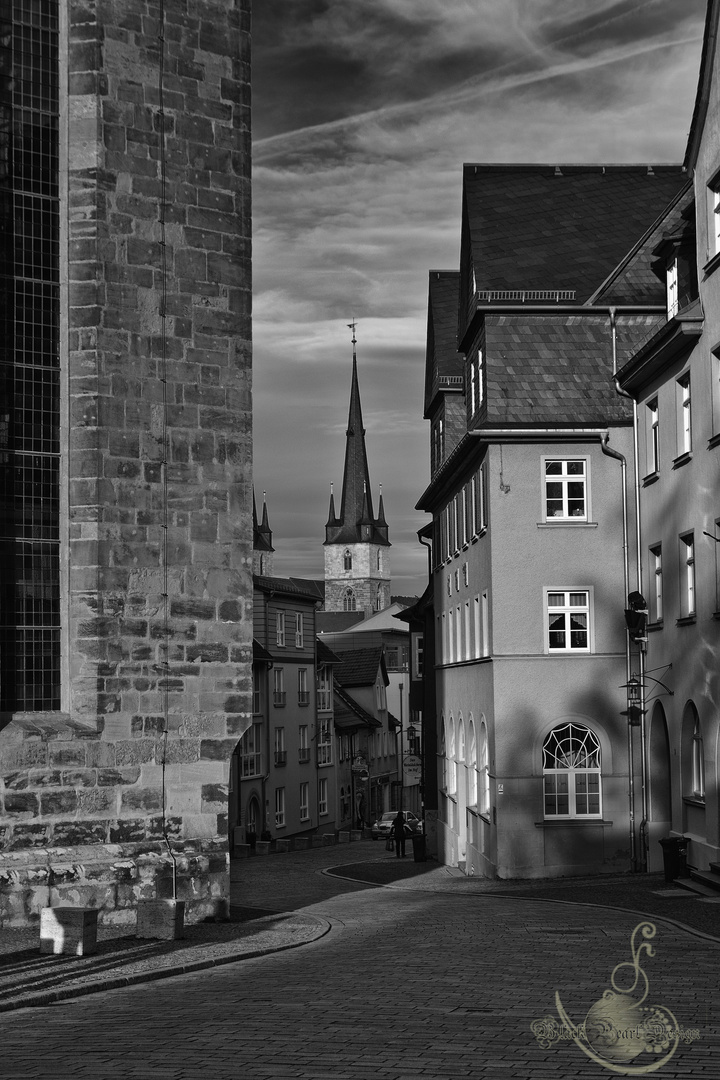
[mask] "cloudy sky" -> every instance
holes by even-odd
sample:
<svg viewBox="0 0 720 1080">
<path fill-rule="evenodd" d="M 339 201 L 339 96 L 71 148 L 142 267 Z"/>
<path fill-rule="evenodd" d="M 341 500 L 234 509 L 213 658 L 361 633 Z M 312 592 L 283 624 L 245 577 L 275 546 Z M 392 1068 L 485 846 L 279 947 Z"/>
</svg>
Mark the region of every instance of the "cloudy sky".
<svg viewBox="0 0 720 1080">
<path fill-rule="evenodd" d="M 258 502 L 266 488 L 278 575 L 322 576 L 324 531 L 331 481 L 340 490 L 351 373 L 351 336 L 346 324 L 357 318 L 359 375 L 373 493 L 382 483 L 390 535 L 394 594 L 422 591 L 427 558 L 415 535 L 426 519 L 413 509 L 429 478 L 429 426 L 422 418 L 428 270 L 458 267 L 462 163 L 467 162 L 679 162 L 683 159 L 697 79 L 706 0 L 260 0 L 253 14 L 255 483 Z"/>
</svg>

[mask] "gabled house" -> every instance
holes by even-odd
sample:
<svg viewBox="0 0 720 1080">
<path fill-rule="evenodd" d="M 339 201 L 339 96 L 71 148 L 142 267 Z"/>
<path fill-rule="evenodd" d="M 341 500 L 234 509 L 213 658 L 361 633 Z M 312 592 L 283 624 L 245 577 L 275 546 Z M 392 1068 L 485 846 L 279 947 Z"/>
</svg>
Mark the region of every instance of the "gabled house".
<svg viewBox="0 0 720 1080">
<path fill-rule="evenodd" d="M 352 802 L 357 820 L 370 824 L 385 812 L 395 807 L 392 793 L 393 785 L 402 787 L 402 779 L 399 775 L 396 742 L 397 723 L 388 711 L 386 689 L 389 683 L 382 647 L 349 650 L 339 654 L 340 663 L 335 668 L 337 723 L 340 746 L 339 760 L 341 764 L 350 761 L 353 779 Z"/>
<path fill-rule="evenodd" d="M 627 477 L 633 449 L 631 403 L 616 391 L 612 375 L 665 314 L 665 289 L 651 270 L 651 251 L 616 275 L 635 237 L 645 235 L 687 183 L 681 167 L 464 166 L 460 270 L 430 273 L 425 414 L 431 425 L 431 480 L 417 507 L 433 515 L 432 568 L 438 756 L 438 857 L 469 872 L 502 877 L 544 876 L 626 869 L 637 859 L 637 824 L 629 790 L 640 777 L 637 738 L 622 715 L 630 666 L 624 616 L 631 577 L 629 542 L 635 524 Z M 600 294 L 612 279 L 613 299 Z"/>
</svg>

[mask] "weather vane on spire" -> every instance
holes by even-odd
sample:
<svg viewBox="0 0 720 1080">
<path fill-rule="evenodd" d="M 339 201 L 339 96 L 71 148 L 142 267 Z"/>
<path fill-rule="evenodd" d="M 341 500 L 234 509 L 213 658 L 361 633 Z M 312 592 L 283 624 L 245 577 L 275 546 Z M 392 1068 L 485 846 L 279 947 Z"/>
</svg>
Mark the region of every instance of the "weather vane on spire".
<svg viewBox="0 0 720 1080">
<path fill-rule="evenodd" d="M 350 324 L 345 324 L 351 329 L 352 333 L 353 354 L 355 355 L 356 337 L 356 329 L 357 323 L 354 318 Z"/>
</svg>

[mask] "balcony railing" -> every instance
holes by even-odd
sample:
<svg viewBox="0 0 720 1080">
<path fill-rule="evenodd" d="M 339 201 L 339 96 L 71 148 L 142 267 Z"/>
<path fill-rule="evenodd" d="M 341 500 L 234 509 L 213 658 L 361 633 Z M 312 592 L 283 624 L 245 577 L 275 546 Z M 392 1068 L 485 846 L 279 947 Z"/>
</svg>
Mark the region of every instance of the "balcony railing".
<svg viewBox="0 0 720 1080">
<path fill-rule="evenodd" d="M 329 690 L 317 690 L 317 707 L 318 711 L 329 711 L 331 708 L 331 695 Z"/>
<path fill-rule="evenodd" d="M 286 702 L 286 691 L 273 691 L 273 704 L 278 707 L 285 706 Z"/>
<path fill-rule="evenodd" d="M 576 290 L 481 290 L 476 293 L 476 301 L 480 303 L 503 302 L 552 302 L 557 303 L 564 302 L 575 302 Z"/>
<path fill-rule="evenodd" d="M 298 691 L 298 704 L 301 706 L 308 706 L 310 699 L 310 695 L 309 691 Z"/>
<path fill-rule="evenodd" d="M 311 753 L 310 748 L 300 748 L 298 752 L 298 759 L 300 763 L 306 763 L 310 761 Z"/>
<path fill-rule="evenodd" d="M 287 762 L 287 751 L 275 751 L 274 756 L 275 765 L 278 767 L 286 766 Z"/>
</svg>

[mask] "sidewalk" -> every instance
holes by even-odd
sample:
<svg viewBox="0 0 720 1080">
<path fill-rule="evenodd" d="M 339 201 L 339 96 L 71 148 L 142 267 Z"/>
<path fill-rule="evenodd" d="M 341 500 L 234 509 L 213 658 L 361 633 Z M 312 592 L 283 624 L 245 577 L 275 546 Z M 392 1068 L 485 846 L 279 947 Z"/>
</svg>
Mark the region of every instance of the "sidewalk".
<svg viewBox="0 0 720 1080">
<path fill-rule="evenodd" d="M 720 900 L 699 898 L 665 882 L 662 875 L 621 875 L 605 878 L 502 882 L 466 877 L 452 867 L 396 859 L 376 843 L 361 841 L 352 844 L 234 861 L 231 866 L 231 923 L 202 923 L 186 927 L 186 937 L 179 941 L 146 941 L 130 935 L 127 927 L 99 927 L 97 953 L 87 957 L 56 956 L 39 954 L 39 929 L 0 930 L 0 1012 L 150 981 L 285 950 L 318 940 L 332 928 L 332 911 L 321 906 L 338 895 L 382 887 L 413 892 L 439 892 L 448 896 L 522 900 L 610 907 L 673 922 L 694 933 L 720 940 Z M 317 906 L 312 914 L 302 909 Z"/>
</svg>

